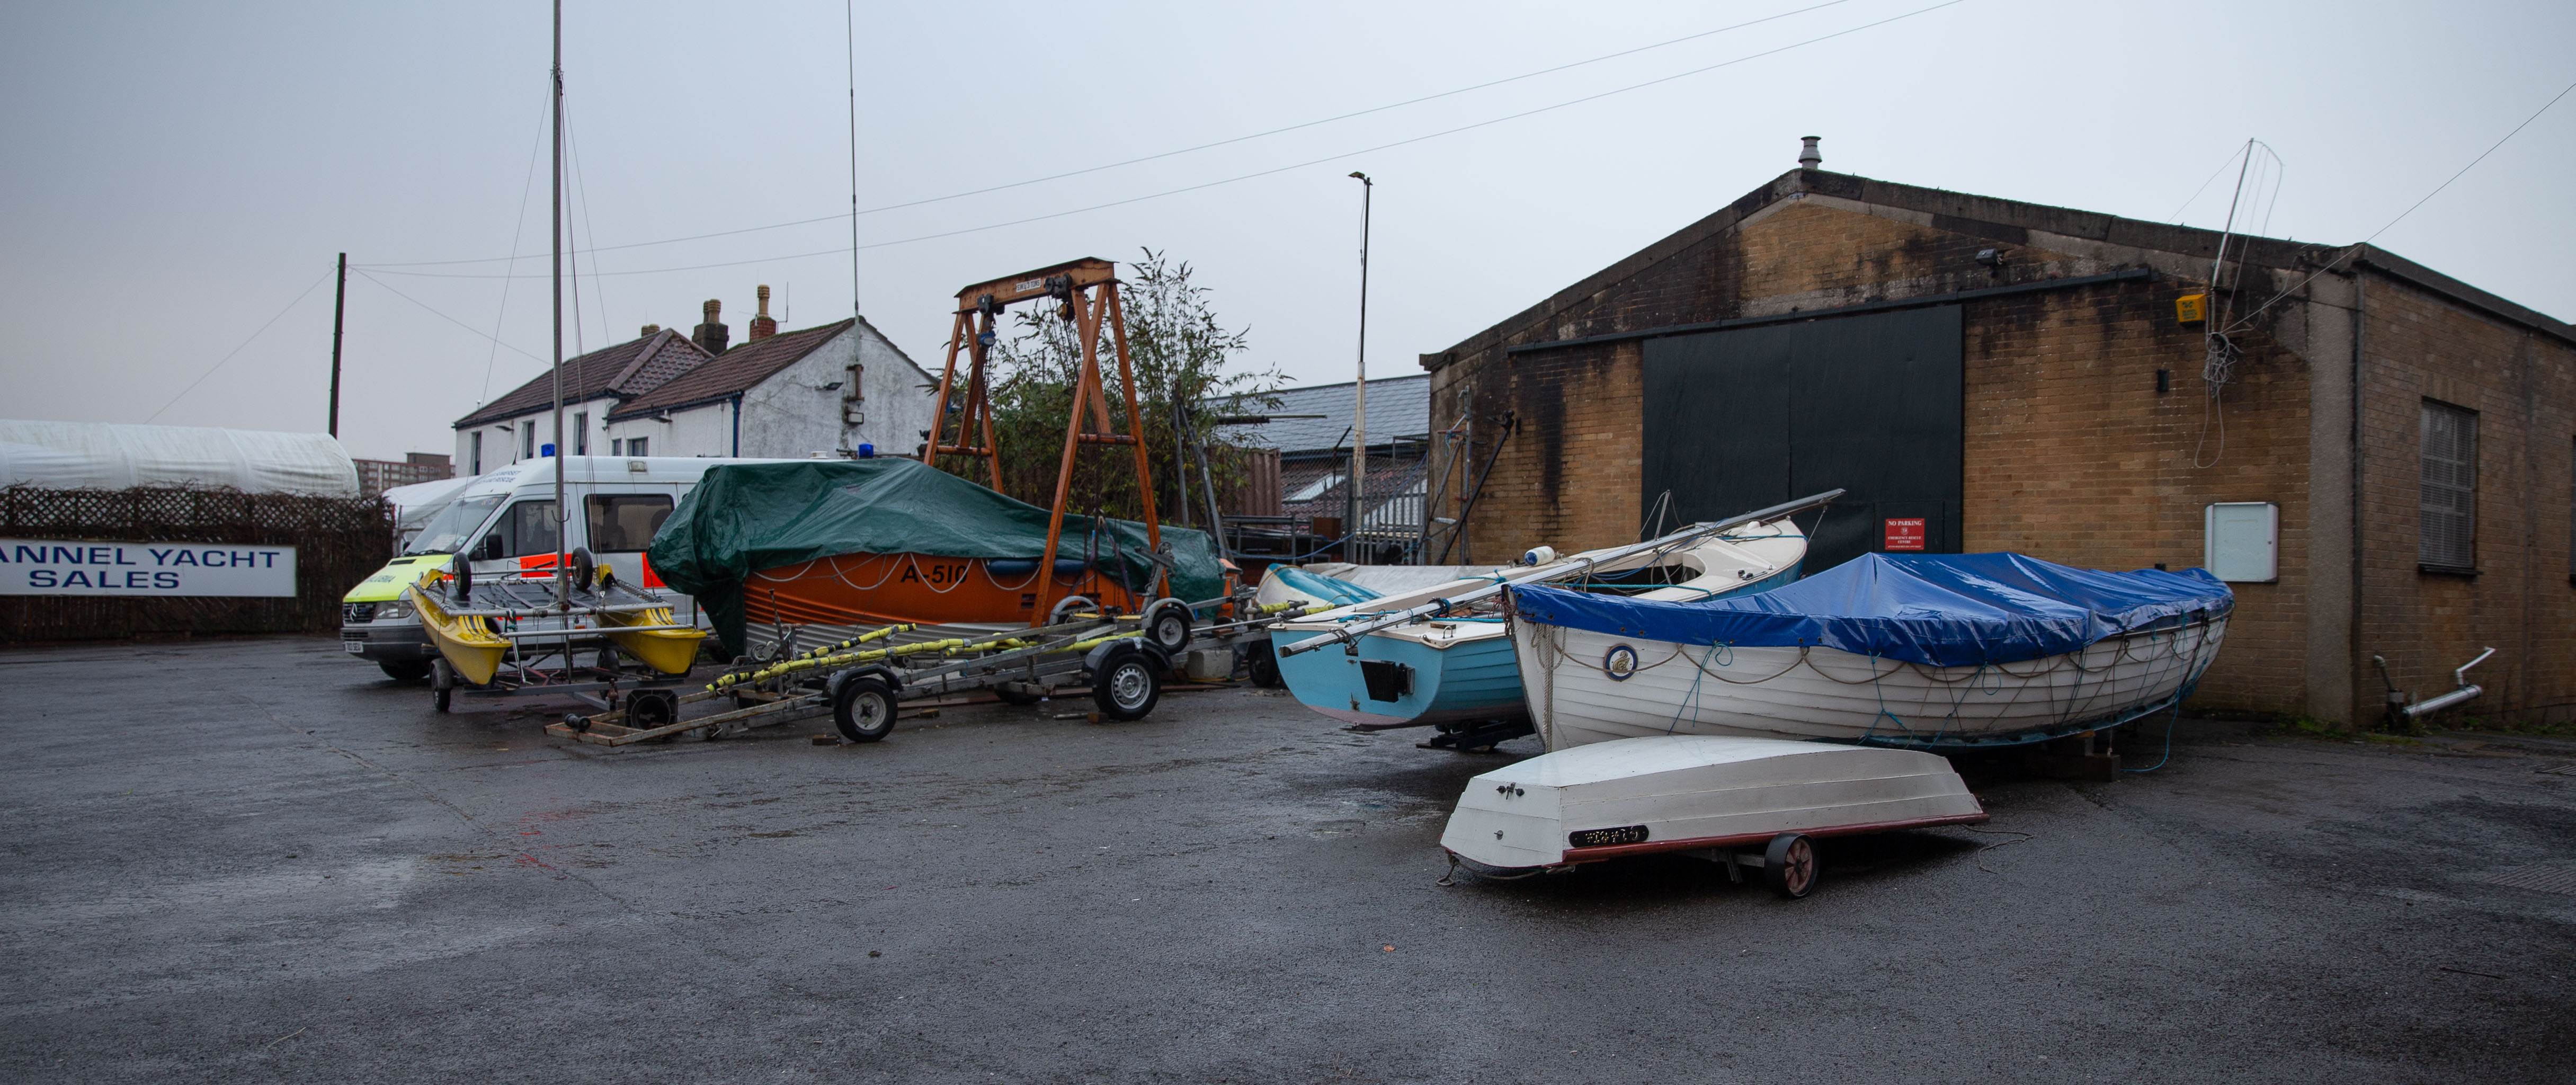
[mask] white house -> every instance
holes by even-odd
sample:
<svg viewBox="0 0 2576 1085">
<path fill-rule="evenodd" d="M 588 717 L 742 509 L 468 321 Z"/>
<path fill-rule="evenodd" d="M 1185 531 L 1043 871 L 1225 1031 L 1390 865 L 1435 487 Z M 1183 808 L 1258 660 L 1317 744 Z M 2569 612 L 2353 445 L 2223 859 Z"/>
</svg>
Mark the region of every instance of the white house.
<svg viewBox="0 0 2576 1085">
<path fill-rule="evenodd" d="M 869 323 L 857 317 L 798 331 L 766 335 L 766 317 L 754 319 L 751 340 L 606 411 L 591 448 L 610 455 L 781 457 L 852 453 L 866 444 L 887 455 L 912 455 L 932 417 L 933 380 Z"/>
<path fill-rule="evenodd" d="M 713 359 L 716 355 L 675 331 L 648 327 L 642 337 L 563 362 L 564 423 L 570 454 L 581 455 L 607 451 L 598 436 L 610 411 Z M 460 474 L 472 476 L 541 455 L 544 446 L 553 443 L 553 375 L 544 373 L 455 422 L 456 446 L 454 462 Z"/>
</svg>

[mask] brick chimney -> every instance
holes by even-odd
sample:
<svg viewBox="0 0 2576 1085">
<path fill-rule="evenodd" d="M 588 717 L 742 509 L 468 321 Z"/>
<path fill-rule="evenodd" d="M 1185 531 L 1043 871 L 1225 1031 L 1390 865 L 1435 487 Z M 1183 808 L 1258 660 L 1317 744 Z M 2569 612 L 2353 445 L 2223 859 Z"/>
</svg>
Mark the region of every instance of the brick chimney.
<svg viewBox="0 0 2576 1085">
<path fill-rule="evenodd" d="M 693 341 L 711 354 L 720 354 L 724 352 L 729 340 L 729 328 L 719 321 L 720 301 L 716 299 L 708 299 L 703 306 L 704 322 L 695 328 L 691 337 Z"/>
<path fill-rule="evenodd" d="M 641 329 L 640 337 L 650 337 L 656 334 L 662 330 L 660 325 L 656 324 L 644 324 Z"/>
<path fill-rule="evenodd" d="M 763 284 L 756 287 L 758 311 L 750 323 L 746 342 L 755 342 L 775 335 L 777 330 L 777 322 L 767 313 L 770 296 L 770 286 Z"/>
</svg>

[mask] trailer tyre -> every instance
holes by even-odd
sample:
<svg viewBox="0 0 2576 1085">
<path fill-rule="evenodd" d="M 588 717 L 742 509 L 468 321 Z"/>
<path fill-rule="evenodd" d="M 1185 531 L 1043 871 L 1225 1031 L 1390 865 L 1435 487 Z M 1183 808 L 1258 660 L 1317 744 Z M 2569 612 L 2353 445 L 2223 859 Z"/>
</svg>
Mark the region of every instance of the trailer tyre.
<svg viewBox="0 0 2576 1085">
<path fill-rule="evenodd" d="M 434 710 L 438 713 L 444 714 L 450 711 L 455 676 L 453 668 L 443 657 L 432 662 L 430 677 Z"/>
<path fill-rule="evenodd" d="M 666 690 L 641 690 L 630 694 L 627 704 L 626 726 L 640 730 L 658 728 L 677 721 L 678 715 L 677 696 Z"/>
<path fill-rule="evenodd" d="M 1154 603 L 1147 609 L 1144 625 L 1146 637 L 1165 650 L 1167 654 L 1177 654 L 1187 647 L 1192 637 L 1192 614 L 1187 605 L 1176 599 L 1166 599 Z"/>
<path fill-rule="evenodd" d="M 1811 838 L 1795 833 L 1782 833 L 1772 838 L 1766 849 L 1763 869 L 1765 882 L 1776 892 L 1789 899 L 1803 898 L 1811 892 L 1817 880 L 1818 866 Z"/>
<path fill-rule="evenodd" d="M 1105 716 L 1122 721 L 1132 721 L 1150 714 L 1159 700 L 1162 677 L 1155 660 L 1147 651 L 1133 648 L 1113 654 L 1096 669 L 1093 690 L 1094 701 Z"/>
<path fill-rule="evenodd" d="M 1247 647 L 1247 668 L 1250 679 L 1256 687 L 1267 689 L 1278 688 L 1282 683 L 1279 667 L 1272 645 L 1266 641 L 1255 643 Z"/>
<path fill-rule="evenodd" d="M 875 742 L 884 738 L 893 729 L 898 702 L 891 688 L 882 680 L 874 677 L 858 677 L 841 682 L 833 695 L 833 710 L 836 727 L 844 738 L 855 743 Z"/>
</svg>

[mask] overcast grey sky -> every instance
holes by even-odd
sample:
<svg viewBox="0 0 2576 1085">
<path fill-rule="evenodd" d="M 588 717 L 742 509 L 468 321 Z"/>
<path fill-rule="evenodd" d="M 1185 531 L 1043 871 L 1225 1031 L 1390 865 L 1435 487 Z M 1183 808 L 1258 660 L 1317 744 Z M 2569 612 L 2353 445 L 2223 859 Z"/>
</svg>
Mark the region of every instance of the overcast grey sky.
<svg viewBox="0 0 2576 1085">
<path fill-rule="evenodd" d="M 1349 379 L 1355 343 L 1361 168 L 1378 180 L 1369 330 L 1371 373 L 1386 377 L 1719 207 L 1794 165 L 1799 135 L 1821 134 L 1828 170 L 2207 227 L 2225 218 L 2234 170 L 2203 186 L 2250 135 L 2286 162 L 2238 214 L 2273 235 L 2345 243 L 2377 231 L 2576 79 L 2576 5 L 1847 0 L 1760 24 L 1436 100 L 1074 177 L 862 215 L 858 290 L 866 316 L 934 372 L 959 286 L 1083 255 L 1126 260 L 1146 245 L 1194 263 L 1227 322 L 1251 329 L 1251 364 L 1279 366 L 1301 384 Z M 342 439 L 360 457 L 451 449 L 451 421 L 545 369 L 545 260 L 436 264 L 545 252 L 545 3 L 504 4 L 12 4 L 0 10 L 0 170 L 5 182 L 4 416 L 320 430 L 325 414 L 333 253 L 371 270 L 350 284 Z M 1806 8 L 1821 0 L 1697 4 L 859 5 L 857 19 L 861 207 L 901 204 L 1131 159 L 1404 101 Z M 842 4 L 706 5 L 572 0 L 566 11 L 568 106 L 578 166 L 572 215 L 584 256 L 579 343 L 597 349 L 652 323 L 688 327 L 713 296 L 740 341 L 759 282 L 774 285 L 788 327 L 839 319 L 852 299 Z M 2576 318 L 2575 95 L 2377 240 L 2379 244 L 2534 308 Z M 1770 51 L 1783 51 L 1562 108 L 1372 150 Z M 639 244 L 819 217 L 825 221 L 671 244 Z"/>
</svg>

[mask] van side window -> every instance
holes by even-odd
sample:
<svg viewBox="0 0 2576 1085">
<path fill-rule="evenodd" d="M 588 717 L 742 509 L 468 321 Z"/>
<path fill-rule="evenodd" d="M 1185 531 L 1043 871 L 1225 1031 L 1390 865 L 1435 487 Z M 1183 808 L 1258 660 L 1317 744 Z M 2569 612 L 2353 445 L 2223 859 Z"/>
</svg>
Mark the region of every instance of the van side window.
<svg viewBox="0 0 2576 1085">
<path fill-rule="evenodd" d="M 511 505 L 495 529 L 502 539 L 503 558 L 514 558 L 538 554 L 552 555 L 557 547 L 555 504 L 551 501 L 527 501 Z"/>
<path fill-rule="evenodd" d="M 643 551 L 674 508 L 673 498 L 665 494 L 619 494 L 615 495 L 592 495 L 586 499 L 586 517 L 591 548 L 597 553 Z"/>
</svg>

